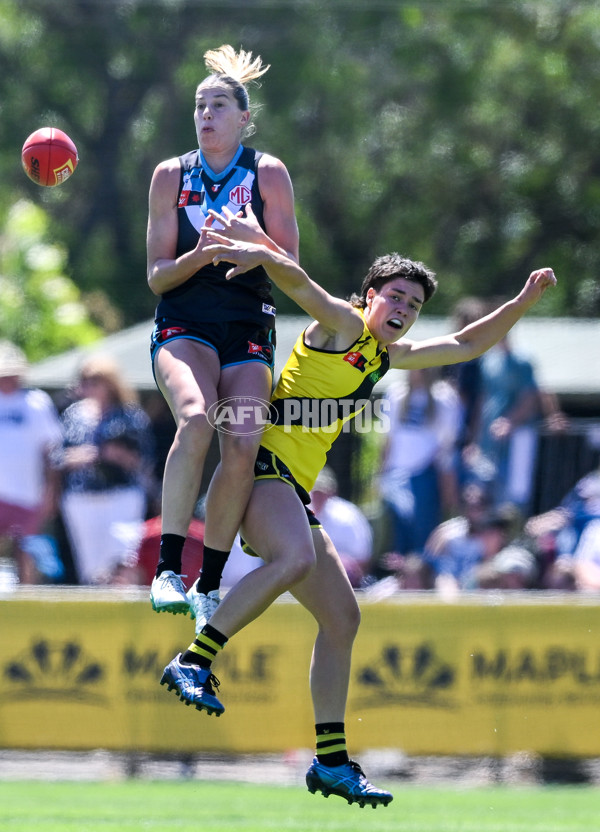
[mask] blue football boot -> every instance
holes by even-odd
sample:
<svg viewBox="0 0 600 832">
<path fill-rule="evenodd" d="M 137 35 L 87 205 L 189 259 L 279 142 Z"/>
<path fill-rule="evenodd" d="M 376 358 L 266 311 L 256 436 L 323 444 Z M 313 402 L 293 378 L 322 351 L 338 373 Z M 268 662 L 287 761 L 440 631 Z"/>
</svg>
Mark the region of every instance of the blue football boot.
<svg viewBox="0 0 600 832">
<path fill-rule="evenodd" d="M 376 788 L 367 779 L 358 763 L 351 761 L 343 765 L 331 767 L 320 764 L 315 756 L 306 776 L 306 782 L 309 791 L 313 794 L 319 791 L 326 797 L 332 794 L 345 798 L 349 804 L 356 803 L 362 808 L 368 803 L 375 809 L 379 805 L 387 806 L 394 798 L 390 792 Z"/>
<path fill-rule="evenodd" d="M 196 665 L 181 664 L 181 654 L 178 654 L 165 668 L 160 682 L 161 686 L 166 684 L 169 691 L 173 690 L 186 705 L 194 705 L 199 710 L 205 710 L 210 715 L 214 714 L 218 717 L 224 712 L 225 708 L 216 697 L 213 686 L 218 689 L 220 684 L 209 668 L 203 668 Z"/>
</svg>

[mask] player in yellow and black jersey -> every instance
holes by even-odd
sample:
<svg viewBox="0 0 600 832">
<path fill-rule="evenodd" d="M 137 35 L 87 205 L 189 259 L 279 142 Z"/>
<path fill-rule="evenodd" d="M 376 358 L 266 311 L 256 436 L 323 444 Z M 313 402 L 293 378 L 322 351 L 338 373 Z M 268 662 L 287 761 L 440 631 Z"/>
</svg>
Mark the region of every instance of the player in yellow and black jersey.
<svg viewBox="0 0 600 832">
<path fill-rule="evenodd" d="M 533 271 L 517 297 L 456 333 L 418 342 L 405 337 L 436 288 L 436 278 L 424 265 L 392 253 L 375 260 L 359 291 L 349 302 L 333 297 L 310 278 L 294 261 L 262 246 L 233 241 L 210 231 L 215 259 L 232 264 L 227 277 L 236 277 L 261 264 L 272 281 L 315 319 L 299 337 L 271 400 L 277 423 L 265 432 L 257 461 L 255 486 L 241 526 L 244 537 L 265 563 L 243 577 L 221 602 L 207 624 L 198 629 L 195 641 L 166 667 L 161 681 L 198 708 L 219 713 L 225 709 L 212 693 L 205 695 L 203 684 L 212 663 L 229 638 L 262 613 L 281 593 L 288 590 L 312 613 L 319 627 L 314 647 L 310 679 L 316 727 L 316 756 L 305 777 L 310 791 L 341 795 L 350 803 L 388 805 L 393 795 L 371 785 L 358 765 L 348 758 L 344 724 L 353 643 L 361 617 L 353 590 L 329 537 L 317 523 L 308 523 L 304 504 L 329 448 L 347 421 L 361 411 L 373 385 L 386 370 L 431 367 L 471 360 L 499 341 L 556 280 L 550 268 Z"/>
</svg>

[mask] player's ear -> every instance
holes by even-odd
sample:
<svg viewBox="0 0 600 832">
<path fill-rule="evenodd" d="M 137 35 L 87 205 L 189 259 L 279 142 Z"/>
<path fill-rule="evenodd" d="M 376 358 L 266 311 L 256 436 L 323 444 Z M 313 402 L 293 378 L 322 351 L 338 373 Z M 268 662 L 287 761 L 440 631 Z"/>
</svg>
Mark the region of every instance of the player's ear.
<svg viewBox="0 0 600 832">
<path fill-rule="evenodd" d="M 371 307 L 373 299 L 375 295 L 375 291 L 372 287 L 367 290 L 366 296 L 366 306 Z"/>
</svg>

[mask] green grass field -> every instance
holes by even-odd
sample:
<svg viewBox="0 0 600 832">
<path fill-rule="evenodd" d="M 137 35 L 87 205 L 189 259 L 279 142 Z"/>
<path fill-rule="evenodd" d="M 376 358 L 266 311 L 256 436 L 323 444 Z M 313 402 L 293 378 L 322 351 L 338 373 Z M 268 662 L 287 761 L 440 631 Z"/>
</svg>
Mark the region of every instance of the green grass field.
<svg viewBox="0 0 600 832">
<path fill-rule="evenodd" d="M 508 788 L 504 787 L 457 790 L 449 788 L 409 787 L 391 788 L 396 798 L 387 808 L 361 809 L 338 798 L 312 795 L 300 788 L 259 786 L 226 782 L 185 781 L 165 782 L 131 780 L 113 783 L 21 782 L 0 782 L 0 832 L 134 832 L 208 828 L 217 832 L 254 832 L 296 830 L 303 832 L 522 832 L 587 832 L 597 828 L 600 815 L 600 790 L 589 787 Z"/>
</svg>

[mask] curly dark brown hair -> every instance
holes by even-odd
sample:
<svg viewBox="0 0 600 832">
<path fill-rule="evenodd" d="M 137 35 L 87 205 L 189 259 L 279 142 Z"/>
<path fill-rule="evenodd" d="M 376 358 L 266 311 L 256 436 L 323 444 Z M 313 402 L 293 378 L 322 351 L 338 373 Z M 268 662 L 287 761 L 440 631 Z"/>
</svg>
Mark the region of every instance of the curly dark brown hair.
<svg viewBox="0 0 600 832">
<path fill-rule="evenodd" d="M 350 303 L 357 308 L 365 308 L 367 292 L 371 288 L 378 292 L 385 284 L 396 278 L 401 277 L 421 285 L 424 291 L 424 302 L 428 301 L 434 294 L 438 285 L 434 272 L 427 268 L 423 263 L 411 260 L 397 253 L 393 252 L 376 258 L 364 279 L 359 294 L 354 293 L 350 299 Z"/>
</svg>

